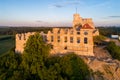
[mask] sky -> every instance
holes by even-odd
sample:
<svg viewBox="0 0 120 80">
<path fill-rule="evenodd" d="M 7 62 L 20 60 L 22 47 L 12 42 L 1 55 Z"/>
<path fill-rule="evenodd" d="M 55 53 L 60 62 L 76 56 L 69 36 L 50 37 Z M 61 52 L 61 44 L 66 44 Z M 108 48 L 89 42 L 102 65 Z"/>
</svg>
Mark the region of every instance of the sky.
<svg viewBox="0 0 120 80">
<path fill-rule="evenodd" d="M 92 18 L 95 25 L 96 26 L 119 26 L 120 24 L 120 0 L 0 0 L 0 26 L 51 26 L 55 27 L 60 26 L 72 26 L 73 16 L 74 13 L 76 13 L 76 7 L 77 9 L 77 13 L 79 13 L 81 17 L 86 18 Z"/>
</svg>

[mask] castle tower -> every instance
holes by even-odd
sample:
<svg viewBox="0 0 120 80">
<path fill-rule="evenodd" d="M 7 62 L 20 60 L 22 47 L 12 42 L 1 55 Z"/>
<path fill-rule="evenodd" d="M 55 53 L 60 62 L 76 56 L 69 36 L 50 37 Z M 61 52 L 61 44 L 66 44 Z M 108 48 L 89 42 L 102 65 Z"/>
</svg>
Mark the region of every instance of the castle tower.
<svg viewBox="0 0 120 80">
<path fill-rule="evenodd" d="M 77 13 L 73 15 L 73 28 L 74 28 L 78 25 L 82 25 L 83 21 L 82 23 L 82 19 L 79 14 L 77 14 Z"/>
</svg>

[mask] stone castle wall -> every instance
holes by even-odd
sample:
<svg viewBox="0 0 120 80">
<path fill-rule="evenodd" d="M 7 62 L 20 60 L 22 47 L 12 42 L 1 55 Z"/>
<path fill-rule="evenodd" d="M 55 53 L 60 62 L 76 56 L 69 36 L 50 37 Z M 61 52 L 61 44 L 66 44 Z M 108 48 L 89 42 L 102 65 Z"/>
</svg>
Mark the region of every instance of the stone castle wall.
<svg viewBox="0 0 120 80">
<path fill-rule="evenodd" d="M 76 54 L 83 55 L 92 55 L 93 57 L 93 30 L 89 30 L 85 29 L 80 30 L 80 32 L 81 33 L 77 34 L 77 31 L 72 29 L 64 29 L 54 28 L 52 32 L 49 31 L 47 35 L 48 40 L 48 44 L 49 43 L 53 45 L 53 48 L 52 53 L 54 54 L 59 53 L 63 54 L 67 52 L 75 52 Z M 84 42 L 84 38 L 87 38 L 87 43 Z M 88 34 L 86 35 L 83 33 L 87 32 Z M 52 38 L 53 36 L 53 40 Z"/>
<path fill-rule="evenodd" d="M 30 35 L 33 35 L 35 33 L 33 32 L 34 33 L 29 32 L 28 33 L 24 33 L 16 34 L 16 47 L 15 51 L 19 53 L 22 53 L 24 50 L 25 44 Z"/>
<path fill-rule="evenodd" d="M 47 44 L 51 44 L 51 49 L 52 47 L 51 54 L 64 54 L 68 52 L 73 52 L 79 55 L 92 56 L 94 56 L 93 51 L 93 36 L 99 35 L 99 31 L 96 29 L 95 28 L 91 18 L 85 19 L 81 18 L 79 14 L 74 14 L 73 27 L 69 28 L 53 28 L 53 30 L 52 31 L 48 31 L 47 35 L 42 32 L 39 34 L 42 35 L 45 40 Z M 30 33 L 30 32 L 28 33 L 16 34 L 16 47 L 15 51 L 21 53 L 24 51 L 24 47 L 26 42 L 30 35 L 32 35 L 35 33 Z"/>
</svg>

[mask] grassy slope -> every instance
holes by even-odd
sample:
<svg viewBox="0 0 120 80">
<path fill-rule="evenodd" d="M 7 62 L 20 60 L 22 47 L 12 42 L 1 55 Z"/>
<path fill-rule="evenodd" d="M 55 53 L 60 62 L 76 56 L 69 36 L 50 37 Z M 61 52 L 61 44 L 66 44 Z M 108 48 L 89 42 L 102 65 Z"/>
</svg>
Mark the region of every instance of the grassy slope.
<svg viewBox="0 0 120 80">
<path fill-rule="evenodd" d="M 15 41 L 13 37 L 12 39 L 13 36 L 11 36 L 12 37 L 10 38 L 8 38 L 1 40 L 0 41 L 0 56 L 5 53 L 6 53 L 11 49 L 15 47 Z M 0 36 L 0 40 L 2 38 L 9 37 L 10 37 L 10 36 L 11 35 L 7 36 L 9 35 L 5 36 L 7 35 L 3 36 Z"/>
</svg>

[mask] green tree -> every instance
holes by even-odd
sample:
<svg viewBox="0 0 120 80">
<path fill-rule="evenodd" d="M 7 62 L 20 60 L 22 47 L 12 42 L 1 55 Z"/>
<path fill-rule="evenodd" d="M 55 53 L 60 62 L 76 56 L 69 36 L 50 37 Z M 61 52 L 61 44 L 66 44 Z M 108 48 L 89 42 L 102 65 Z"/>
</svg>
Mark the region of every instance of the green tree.
<svg viewBox="0 0 120 80">
<path fill-rule="evenodd" d="M 16 74 L 14 74 L 17 70 L 17 72 L 21 71 L 19 70 L 19 66 L 21 62 L 21 59 L 20 54 L 15 54 L 14 51 L 10 50 L 12 51 L 10 51 L 6 54 L 1 57 L 0 58 L 0 79 L 3 80 L 13 80 L 12 77 L 16 76 Z M 20 76 L 19 74 L 19 78 L 17 75 L 17 79 L 18 77 L 19 79 L 20 80 Z M 13 75 L 14 75 L 15 76 L 13 76 Z M 15 79 L 15 78 L 14 77 L 14 79 Z M 21 80 L 22 80 L 22 79 L 21 78 Z"/>
<path fill-rule="evenodd" d="M 35 34 L 30 36 L 26 43 L 24 50 L 24 52 L 22 56 L 23 56 L 23 60 L 21 66 L 23 66 L 24 73 L 26 80 L 27 78 L 30 79 L 38 79 L 36 80 L 40 79 L 42 80 L 46 77 L 44 77 L 46 74 L 47 70 L 44 64 L 44 63 L 47 58 L 49 54 L 50 49 L 49 46 L 50 45 L 45 44 L 45 42 L 43 40 L 42 35 L 41 37 L 39 33 L 35 33 Z"/>
<path fill-rule="evenodd" d="M 69 54 L 67 55 L 62 57 L 60 61 L 60 63 L 62 70 L 62 76 L 67 78 L 69 80 L 85 80 L 88 75 L 89 77 L 89 69 L 88 71 L 89 68 L 88 67 L 80 57 L 74 54 Z"/>
<path fill-rule="evenodd" d="M 109 42 L 109 43 L 106 48 L 107 48 L 107 49 L 113 58 L 120 60 L 120 47 L 115 44 L 115 42 Z"/>
<path fill-rule="evenodd" d="M 59 56 L 55 56 L 48 58 L 47 62 L 46 63 L 47 65 L 46 66 L 48 67 L 48 71 L 51 72 L 47 75 L 51 76 L 52 79 L 50 80 L 86 80 L 89 75 L 90 74 L 89 69 L 88 67 L 80 57 L 72 53 L 68 53 L 68 54 L 61 57 Z"/>
<path fill-rule="evenodd" d="M 93 37 L 94 43 L 95 44 L 104 44 L 105 42 L 106 37 L 102 35 L 98 35 L 100 36 L 95 36 Z"/>
<path fill-rule="evenodd" d="M 57 56 L 50 56 L 46 61 L 45 63 L 48 70 L 48 75 L 46 80 L 64 80 L 62 76 L 61 77 L 61 72 L 62 70 L 60 65 L 60 61 L 61 57 Z"/>
</svg>

